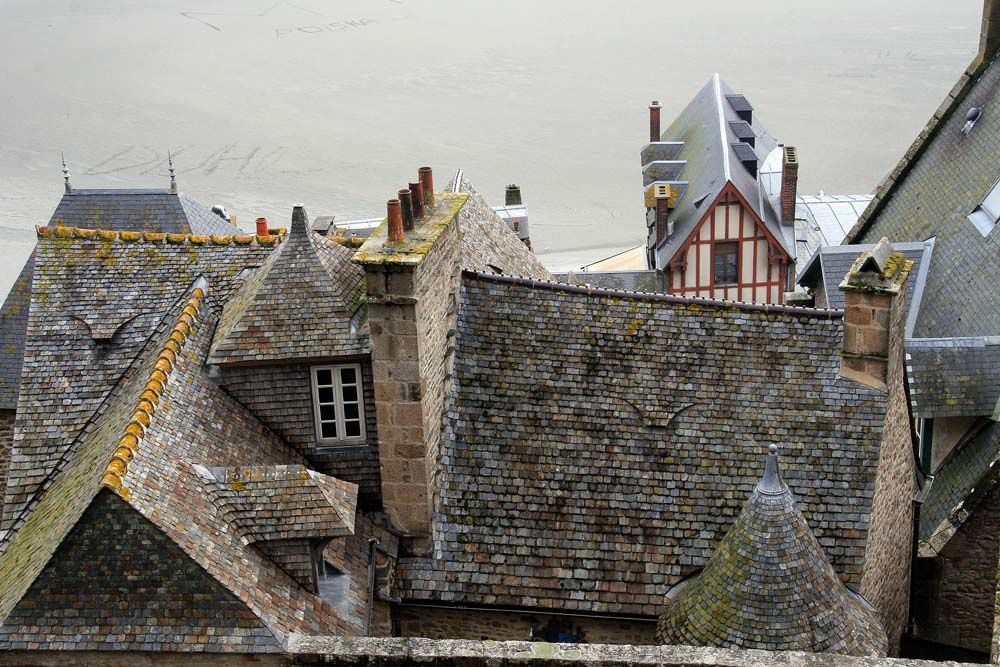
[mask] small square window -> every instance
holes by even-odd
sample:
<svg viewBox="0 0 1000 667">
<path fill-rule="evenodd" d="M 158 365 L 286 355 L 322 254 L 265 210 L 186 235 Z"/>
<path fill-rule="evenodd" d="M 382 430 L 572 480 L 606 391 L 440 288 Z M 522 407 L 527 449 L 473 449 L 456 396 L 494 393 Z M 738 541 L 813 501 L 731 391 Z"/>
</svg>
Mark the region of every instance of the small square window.
<svg viewBox="0 0 1000 667">
<path fill-rule="evenodd" d="M 315 426 L 317 437 L 320 443 L 334 445 L 360 444 L 365 441 L 364 411 L 363 394 L 361 390 L 361 371 L 359 363 L 350 365 L 315 367 L 312 370 L 312 382 Z"/>
<path fill-rule="evenodd" d="M 713 263 L 714 285 L 729 285 L 738 283 L 738 264 L 737 260 L 738 250 L 738 243 L 730 243 L 717 243 L 713 245 Z"/>
</svg>

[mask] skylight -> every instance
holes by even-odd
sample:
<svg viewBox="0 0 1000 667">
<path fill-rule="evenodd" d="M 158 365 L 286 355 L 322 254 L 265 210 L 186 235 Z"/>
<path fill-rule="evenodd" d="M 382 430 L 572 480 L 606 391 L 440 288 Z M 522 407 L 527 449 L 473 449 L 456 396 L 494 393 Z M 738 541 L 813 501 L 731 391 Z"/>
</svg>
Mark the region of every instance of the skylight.
<svg viewBox="0 0 1000 667">
<path fill-rule="evenodd" d="M 968 217 L 970 221 L 982 235 L 983 237 L 987 237 L 1000 220 L 1000 181 L 998 181 L 987 194 L 983 200 L 973 211 Z"/>
</svg>

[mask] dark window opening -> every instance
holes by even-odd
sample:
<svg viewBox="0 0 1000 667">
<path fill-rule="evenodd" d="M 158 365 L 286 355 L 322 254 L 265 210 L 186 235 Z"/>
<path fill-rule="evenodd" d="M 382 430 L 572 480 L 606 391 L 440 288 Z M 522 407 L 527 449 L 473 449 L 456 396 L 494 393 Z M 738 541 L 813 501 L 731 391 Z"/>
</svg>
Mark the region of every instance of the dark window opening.
<svg viewBox="0 0 1000 667">
<path fill-rule="evenodd" d="M 729 285 L 738 283 L 738 264 L 737 259 L 738 247 L 738 243 L 716 243 L 713 248 L 714 252 L 713 267 L 715 285 Z"/>
</svg>

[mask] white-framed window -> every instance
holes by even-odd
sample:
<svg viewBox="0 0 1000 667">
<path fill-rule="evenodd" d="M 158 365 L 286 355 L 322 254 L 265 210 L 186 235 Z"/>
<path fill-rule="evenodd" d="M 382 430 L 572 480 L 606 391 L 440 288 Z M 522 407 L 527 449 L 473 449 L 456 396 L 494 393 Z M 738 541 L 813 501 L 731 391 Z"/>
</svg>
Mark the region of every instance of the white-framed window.
<svg viewBox="0 0 1000 667">
<path fill-rule="evenodd" d="M 318 443 L 334 445 L 358 444 L 365 442 L 365 422 L 362 377 L 360 364 L 344 364 L 342 365 L 316 366 L 311 368 L 315 430 Z"/>
<path fill-rule="evenodd" d="M 985 196 L 983 200 L 973 211 L 968 217 L 969 221 L 973 224 L 983 237 L 987 237 L 1000 220 L 1000 181 L 998 181 Z"/>
</svg>

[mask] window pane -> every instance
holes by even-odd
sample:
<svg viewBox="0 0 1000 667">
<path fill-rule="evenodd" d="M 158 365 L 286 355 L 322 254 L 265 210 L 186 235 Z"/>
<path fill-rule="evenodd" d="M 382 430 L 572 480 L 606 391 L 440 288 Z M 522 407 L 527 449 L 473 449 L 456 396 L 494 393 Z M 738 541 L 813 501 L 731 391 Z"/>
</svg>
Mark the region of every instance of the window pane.
<svg viewBox="0 0 1000 667">
<path fill-rule="evenodd" d="M 356 383 L 356 373 L 354 367 L 349 367 L 340 369 L 341 379 L 342 384 L 352 384 Z"/>
<path fill-rule="evenodd" d="M 334 396 L 334 391 L 332 387 L 320 387 L 318 390 L 318 395 L 320 403 L 333 403 L 335 399 Z"/>
<path fill-rule="evenodd" d="M 344 404 L 344 413 L 345 419 L 359 419 L 359 409 L 357 404 Z"/>
<path fill-rule="evenodd" d="M 337 431 L 335 422 L 325 422 L 321 424 L 321 437 L 325 439 L 328 438 L 337 438 Z"/>
<path fill-rule="evenodd" d="M 336 414 L 335 405 L 320 405 L 320 419 L 323 421 L 336 421 Z"/>
<path fill-rule="evenodd" d="M 353 437 L 360 436 L 361 432 L 360 421 L 347 421 L 345 424 L 345 432 L 347 437 Z"/>
<path fill-rule="evenodd" d="M 358 398 L 357 386 L 345 386 L 342 388 L 343 400 L 346 402 L 356 402 Z"/>
<path fill-rule="evenodd" d="M 716 243 L 713 249 L 713 272 L 715 284 L 732 284 L 738 282 L 737 265 L 737 250 L 738 244 L 734 243 Z"/>
<path fill-rule="evenodd" d="M 332 385 L 332 375 L 330 369 L 321 369 L 316 371 L 316 379 L 318 385 Z"/>
</svg>

